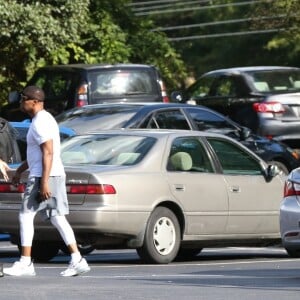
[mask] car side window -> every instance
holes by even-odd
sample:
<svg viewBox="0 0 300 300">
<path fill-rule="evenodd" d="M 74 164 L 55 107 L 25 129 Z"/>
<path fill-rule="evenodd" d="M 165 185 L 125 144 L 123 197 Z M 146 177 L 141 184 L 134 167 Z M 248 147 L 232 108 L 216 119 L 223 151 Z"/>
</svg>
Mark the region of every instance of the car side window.
<svg viewBox="0 0 300 300">
<path fill-rule="evenodd" d="M 204 147 L 201 143 L 198 138 L 190 137 L 181 137 L 175 139 L 172 144 L 171 149 L 168 160 L 167 171 L 176 171 L 199 172 L 203 172 L 210 173 L 214 172 L 211 162 L 206 151 Z"/>
<path fill-rule="evenodd" d="M 220 77 L 218 81 L 215 88 L 215 95 L 218 96 L 226 97 L 227 96 L 236 96 L 237 92 L 236 91 L 236 86 L 234 81 L 233 78 L 229 77 Z"/>
<path fill-rule="evenodd" d="M 217 138 L 206 138 L 215 152 L 218 158 L 223 170 L 223 174 L 236 175 L 262 175 L 262 169 L 258 161 L 252 156 L 247 152 L 229 141 Z"/>
<path fill-rule="evenodd" d="M 216 131 L 216 129 L 222 129 L 222 131 L 227 130 L 237 130 L 237 128 L 236 128 L 230 124 L 227 120 L 216 114 L 209 111 L 195 108 L 188 108 L 187 111 L 193 120 L 198 130 L 203 131 Z"/>
<path fill-rule="evenodd" d="M 202 97 L 206 97 L 210 95 L 211 88 L 215 79 L 215 77 L 212 77 L 209 76 L 201 78 L 193 85 L 192 85 L 190 89 L 188 89 L 189 98 L 194 99 L 200 98 Z"/>
<path fill-rule="evenodd" d="M 142 128 L 167 129 L 176 129 L 189 130 L 191 129 L 189 124 L 188 121 L 183 113 L 178 109 L 174 110 L 161 111 L 157 112 L 156 112 L 146 119 L 139 127 Z"/>
</svg>

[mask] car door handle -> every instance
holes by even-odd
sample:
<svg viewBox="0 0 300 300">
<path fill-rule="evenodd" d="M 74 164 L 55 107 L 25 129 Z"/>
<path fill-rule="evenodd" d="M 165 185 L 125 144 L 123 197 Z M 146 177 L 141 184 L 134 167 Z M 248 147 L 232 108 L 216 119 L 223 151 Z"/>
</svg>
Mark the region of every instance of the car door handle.
<svg viewBox="0 0 300 300">
<path fill-rule="evenodd" d="M 175 184 L 174 186 L 176 191 L 184 191 L 185 189 L 185 185 L 181 184 Z"/>
<path fill-rule="evenodd" d="M 230 189 L 231 192 L 237 193 L 241 192 L 241 190 L 239 186 L 231 186 Z"/>
</svg>

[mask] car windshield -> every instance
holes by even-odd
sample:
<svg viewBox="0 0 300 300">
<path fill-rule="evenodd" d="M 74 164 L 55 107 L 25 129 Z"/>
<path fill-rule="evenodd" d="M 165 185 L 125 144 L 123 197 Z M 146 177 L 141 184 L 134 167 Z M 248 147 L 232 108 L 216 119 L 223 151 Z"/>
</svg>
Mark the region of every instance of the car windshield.
<svg viewBox="0 0 300 300">
<path fill-rule="evenodd" d="M 61 153 L 62 160 L 65 165 L 72 164 L 87 164 L 110 165 L 134 165 L 140 162 L 150 150 L 155 143 L 156 139 L 151 137 L 127 135 L 111 134 L 93 134 L 91 135 L 75 136 L 69 140 L 65 140 L 62 144 Z"/>
<path fill-rule="evenodd" d="M 103 69 L 100 71 L 94 71 L 89 73 L 89 78 L 91 94 L 91 99 L 90 103 L 93 104 L 98 103 L 100 99 L 104 99 L 118 97 L 125 95 L 152 95 L 157 93 L 157 89 L 151 75 L 150 71 L 146 70 L 129 69 L 124 71 L 116 70 L 108 70 L 104 71 Z"/>
<path fill-rule="evenodd" d="M 294 70 L 261 70 L 257 71 L 252 71 L 247 72 L 248 76 L 254 87 L 258 92 L 267 93 L 271 92 L 274 93 L 287 92 L 291 92 L 300 91 L 300 71 Z"/>
<path fill-rule="evenodd" d="M 130 105 L 126 106 L 125 105 L 121 106 L 103 106 L 101 107 L 87 106 L 80 108 L 75 108 L 68 111 L 64 112 L 56 117 L 56 119 L 60 126 L 63 126 L 72 128 L 76 128 L 76 126 L 84 126 L 85 122 L 88 122 L 88 130 L 86 131 L 120 128 L 124 127 L 125 123 L 132 118 L 141 107 L 141 105 Z"/>
</svg>

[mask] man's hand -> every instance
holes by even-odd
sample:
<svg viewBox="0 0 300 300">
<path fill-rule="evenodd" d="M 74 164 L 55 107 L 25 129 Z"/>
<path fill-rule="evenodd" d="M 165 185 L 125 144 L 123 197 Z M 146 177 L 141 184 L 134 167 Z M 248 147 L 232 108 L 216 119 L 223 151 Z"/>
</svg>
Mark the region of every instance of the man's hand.
<svg viewBox="0 0 300 300">
<path fill-rule="evenodd" d="M 5 181 L 8 181 L 9 178 L 7 174 L 7 171 L 11 170 L 7 164 L 2 160 L 0 160 L 0 172 L 1 172 L 3 176 Z"/>
</svg>

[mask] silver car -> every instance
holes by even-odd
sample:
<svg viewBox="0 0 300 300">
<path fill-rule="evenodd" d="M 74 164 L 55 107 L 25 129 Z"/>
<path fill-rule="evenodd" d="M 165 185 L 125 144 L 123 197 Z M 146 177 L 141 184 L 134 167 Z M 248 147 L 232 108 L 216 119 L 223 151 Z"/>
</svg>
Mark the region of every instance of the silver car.
<svg viewBox="0 0 300 300">
<path fill-rule="evenodd" d="M 300 193 L 300 167 L 291 172 L 285 182 L 284 191 L 284 197 L 281 204 L 280 211 L 280 228 L 282 240 L 283 245 L 289 254 L 293 257 L 300 257 Z"/>
<path fill-rule="evenodd" d="M 226 136 L 204 132 L 161 130 L 115 130 L 76 136 L 64 141 L 62 145 L 62 157 L 67 173 L 67 188 L 70 206 L 70 214 L 68 218 L 72 225 L 79 243 L 90 245 L 97 249 L 110 248 L 135 248 L 143 260 L 149 263 L 169 263 L 179 256 L 192 256 L 198 254 L 203 247 L 234 245 L 266 245 L 280 242 L 279 221 L 279 209 L 284 181 L 275 166 L 269 166 L 243 145 Z M 24 189 L 23 185 L 16 187 L 3 181 L 0 185 L 0 232 L 10 234 L 14 243 L 18 243 L 18 212 L 21 200 L 21 193 Z M 50 223 L 37 218 L 36 223 L 35 240 L 33 249 L 36 259 L 45 260 L 53 257 L 61 246 L 61 239 Z"/>
</svg>

